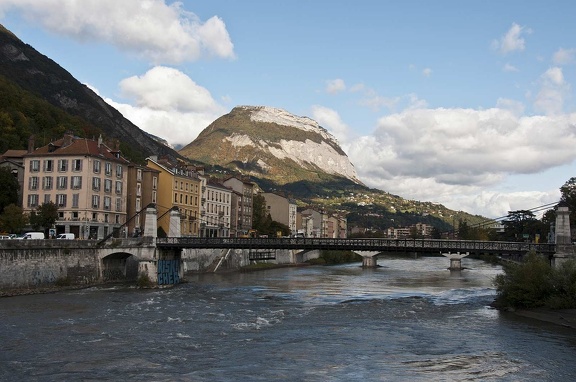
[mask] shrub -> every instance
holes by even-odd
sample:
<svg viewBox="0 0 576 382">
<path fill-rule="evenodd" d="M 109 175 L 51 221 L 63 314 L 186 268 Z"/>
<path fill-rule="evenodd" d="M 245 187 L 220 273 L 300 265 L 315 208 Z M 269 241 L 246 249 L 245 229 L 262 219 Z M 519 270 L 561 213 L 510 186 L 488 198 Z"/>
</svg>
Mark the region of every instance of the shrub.
<svg viewBox="0 0 576 382">
<path fill-rule="evenodd" d="M 140 288 L 149 288 L 153 287 L 153 283 L 150 278 L 147 274 L 141 273 L 138 278 L 137 281 L 137 287 Z"/>
</svg>

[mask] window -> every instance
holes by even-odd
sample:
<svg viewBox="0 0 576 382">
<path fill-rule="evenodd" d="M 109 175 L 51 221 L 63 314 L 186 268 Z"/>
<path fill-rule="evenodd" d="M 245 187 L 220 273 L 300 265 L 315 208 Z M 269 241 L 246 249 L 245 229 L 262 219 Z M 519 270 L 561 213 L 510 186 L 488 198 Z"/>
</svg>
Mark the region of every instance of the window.
<svg viewBox="0 0 576 382">
<path fill-rule="evenodd" d="M 93 177 L 92 184 L 92 189 L 96 191 L 99 191 L 101 186 L 101 182 L 100 178 L 96 177 Z"/>
<path fill-rule="evenodd" d="M 51 190 L 53 187 L 53 177 L 49 176 L 45 176 L 47 177 L 43 177 L 43 181 L 42 188 L 45 190 Z"/>
<path fill-rule="evenodd" d="M 76 172 L 82 171 L 82 159 L 74 159 L 72 162 L 72 170 Z"/>
<path fill-rule="evenodd" d="M 66 207 L 67 194 L 57 194 L 56 197 L 56 203 L 58 207 Z"/>
<path fill-rule="evenodd" d="M 40 169 L 40 161 L 38 160 L 31 160 L 30 163 L 30 172 L 38 172 Z"/>
<path fill-rule="evenodd" d="M 59 159 L 58 162 L 58 171 L 61 172 L 66 172 L 68 168 L 68 160 L 66 159 Z"/>
<path fill-rule="evenodd" d="M 82 177 L 80 176 L 72 176 L 71 179 L 71 183 L 72 189 L 76 189 L 77 190 L 82 188 Z"/>
<path fill-rule="evenodd" d="M 51 199 L 51 195 L 49 194 L 45 194 L 44 197 L 44 203 L 50 203 Z"/>
<path fill-rule="evenodd" d="M 74 208 L 78 208 L 79 206 L 79 194 L 73 194 L 72 197 L 72 207 Z M 75 214 L 77 215 L 77 211 Z"/>
<path fill-rule="evenodd" d="M 153 189 L 157 189 L 157 183 L 158 179 L 155 175 L 152 180 L 152 187 Z"/>
<path fill-rule="evenodd" d="M 39 196 L 36 194 L 29 194 L 28 197 L 28 202 L 27 200 L 28 207 L 37 207 L 38 205 Z"/>
<path fill-rule="evenodd" d="M 136 198 L 135 205 L 135 209 L 138 211 L 142 210 L 141 209 L 141 200 L 140 198 Z"/>
<path fill-rule="evenodd" d="M 106 175 L 110 176 L 112 173 L 112 164 L 109 162 L 105 162 L 105 175 Z"/>
<path fill-rule="evenodd" d="M 123 174 L 123 166 L 119 164 L 117 164 L 116 169 L 116 174 L 117 178 L 122 178 Z"/>
<path fill-rule="evenodd" d="M 153 191 L 152 194 L 152 203 L 156 203 L 157 201 L 157 191 Z"/>
<path fill-rule="evenodd" d="M 52 172 L 53 170 L 53 160 L 44 160 L 44 171 L 47 172 Z"/>
<path fill-rule="evenodd" d="M 93 172 L 96 173 L 100 173 L 101 169 L 101 162 L 99 160 L 95 160 L 93 163 Z"/>
<path fill-rule="evenodd" d="M 39 177 L 34 176 L 29 178 L 29 190 L 36 190 L 38 189 Z"/>
<path fill-rule="evenodd" d="M 116 198 L 116 201 L 115 210 L 119 212 L 122 211 L 122 198 Z"/>
<path fill-rule="evenodd" d="M 143 170 L 139 169 L 137 171 L 137 178 L 136 176 L 137 181 L 142 181 L 142 171 Z"/>
<path fill-rule="evenodd" d="M 67 188 L 67 183 L 68 177 L 64 176 L 58 176 L 57 179 L 57 189 L 58 189 L 62 190 Z"/>
<path fill-rule="evenodd" d="M 104 214 L 104 222 L 108 223 L 109 221 L 109 216 L 108 214 Z"/>
<path fill-rule="evenodd" d="M 105 179 L 104 182 L 104 191 L 108 193 L 110 193 L 112 189 L 112 181 L 109 179 Z"/>
<path fill-rule="evenodd" d="M 109 196 L 105 196 L 103 202 L 104 200 L 103 207 L 106 210 L 110 210 L 111 206 L 111 198 Z"/>
<path fill-rule="evenodd" d="M 96 209 L 99 208 L 100 200 L 100 196 L 98 195 L 93 195 L 92 198 L 92 207 Z"/>
<path fill-rule="evenodd" d="M 137 184 L 136 187 L 136 194 L 137 196 L 141 196 L 141 184 Z"/>
<path fill-rule="evenodd" d="M 78 221 L 79 219 L 79 213 L 75 211 L 76 212 L 72 212 L 72 220 L 74 221 Z"/>
<path fill-rule="evenodd" d="M 120 181 L 116 181 L 115 186 L 115 190 L 116 194 L 122 194 L 122 182 Z M 138 186 L 140 186 L 139 184 Z"/>
</svg>

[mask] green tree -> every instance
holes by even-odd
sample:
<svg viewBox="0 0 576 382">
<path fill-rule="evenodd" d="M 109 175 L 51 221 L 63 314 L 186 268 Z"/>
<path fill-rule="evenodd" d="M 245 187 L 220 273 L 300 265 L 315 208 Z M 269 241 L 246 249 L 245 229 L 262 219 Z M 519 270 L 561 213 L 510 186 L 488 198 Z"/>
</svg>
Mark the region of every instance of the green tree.
<svg viewBox="0 0 576 382">
<path fill-rule="evenodd" d="M 534 240 L 537 234 L 541 239 L 546 237 L 549 230 L 549 228 L 535 217 L 534 213 L 528 210 L 518 210 L 516 211 L 509 211 L 507 218 L 502 221 L 505 228 L 503 239 L 510 241 L 517 241 Z"/>
<path fill-rule="evenodd" d="M 567 181 L 565 182 L 563 186 L 560 187 L 561 196 L 560 201 L 567 206 L 572 213 L 570 215 L 570 225 L 573 226 L 576 222 L 576 177 L 572 177 Z"/>
<path fill-rule="evenodd" d="M 0 183 L 2 186 L 2 192 L 0 192 L 0 212 L 4 210 L 5 207 L 11 204 L 18 204 L 18 196 L 19 186 L 18 181 L 14 175 L 12 174 L 10 169 L 4 167 L 0 167 Z"/>
<path fill-rule="evenodd" d="M 253 228 L 260 232 L 267 232 L 269 226 L 270 221 L 267 219 L 269 215 L 266 210 L 266 201 L 264 197 L 260 194 L 253 196 L 253 213 L 252 228 Z"/>
<path fill-rule="evenodd" d="M 38 206 L 36 211 L 33 211 L 30 215 L 29 219 L 30 223 L 34 229 L 39 230 L 41 229 L 45 232 L 52 227 L 58 218 L 58 207 L 52 202 L 47 202 L 49 203 L 44 203 Z"/>
<path fill-rule="evenodd" d="M 4 208 L 3 212 L 0 216 L 0 226 L 3 231 L 10 233 L 20 233 L 23 229 L 28 223 L 27 215 L 23 214 L 23 209 L 15 204 L 10 204 Z"/>
</svg>

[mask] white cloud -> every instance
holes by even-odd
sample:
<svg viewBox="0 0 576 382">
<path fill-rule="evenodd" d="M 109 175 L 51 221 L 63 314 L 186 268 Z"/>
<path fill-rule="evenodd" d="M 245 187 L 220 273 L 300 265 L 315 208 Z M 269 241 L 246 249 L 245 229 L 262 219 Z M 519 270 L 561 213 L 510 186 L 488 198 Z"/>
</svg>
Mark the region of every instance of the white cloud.
<svg viewBox="0 0 576 382">
<path fill-rule="evenodd" d="M 543 112 L 548 115 L 556 115 L 562 113 L 565 99 L 568 95 L 570 91 L 570 85 L 565 82 L 562 68 L 556 67 L 551 67 L 539 78 L 540 89 L 534 100 L 534 109 L 539 112 Z"/>
<path fill-rule="evenodd" d="M 345 152 L 348 145 L 348 138 L 349 128 L 342 120 L 337 111 L 326 107 L 316 105 L 312 107 L 312 119 L 319 123 L 319 125 L 325 128 L 336 138 Z"/>
<path fill-rule="evenodd" d="M 110 99 L 105 100 L 119 110 L 126 118 L 145 131 L 165 139 L 172 145 L 186 145 L 196 138 L 199 133 L 218 117 L 225 113 L 224 108 L 215 101 L 206 89 L 198 85 L 191 79 L 183 73 L 173 68 L 161 67 L 156 67 L 151 69 L 142 76 L 136 76 L 125 79 L 120 83 L 122 93 L 133 100 L 133 104 L 120 103 Z"/>
<path fill-rule="evenodd" d="M 346 86 L 344 80 L 340 79 L 335 79 L 327 81 L 326 88 L 326 92 L 330 93 L 331 94 L 335 94 L 346 90 Z"/>
<path fill-rule="evenodd" d="M 214 56 L 224 58 L 235 58 L 233 46 L 223 21 L 215 16 L 203 23 L 194 13 L 183 10 L 181 2 L 177 2 L 167 5 L 164 0 L 124 0 L 120 1 L 112 0 L 84 1 L 68 0 L 3 0 L 0 4 L 0 15 L 14 8 L 22 13 L 25 18 L 34 23 L 42 25 L 46 30 L 81 41 L 99 41 L 109 43 L 121 49 L 143 57 L 155 63 L 165 63 L 172 64 L 197 60 L 204 56 Z"/>
<path fill-rule="evenodd" d="M 426 69 L 423 69 L 422 74 L 426 77 L 430 77 L 430 76 L 432 73 L 432 69 L 428 68 L 424 68 Z"/>
<path fill-rule="evenodd" d="M 503 100 L 501 104 L 509 104 L 514 111 L 497 108 L 485 110 L 459 109 L 422 109 L 408 110 L 381 118 L 373 135 L 362 137 L 350 144 L 348 153 L 362 181 L 369 185 L 407 198 L 440 202 L 451 208 L 483 212 L 490 216 L 506 213 L 509 208 L 514 208 L 511 201 L 523 199 L 532 201 L 536 204 L 517 208 L 529 208 L 557 200 L 557 192 L 521 194 L 509 194 L 497 192 L 479 197 L 483 190 L 496 188 L 508 177 L 514 174 L 532 174 L 573 162 L 576 158 L 576 152 L 572 149 L 576 144 L 576 114 L 553 117 L 538 116 L 532 117 L 518 117 L 519 103 Z M 507 200 L 510 205 L 504 205 L 503 200 Z"/>
<path fill-rule="evenodd" d="M 557 65 L 565 65 L 570 64 L 575 62 L 576 50 L 576 49 L 568 49 L 560 48 L 554 53 L 553 58 L 553 63 Z"/>
<path fill-rule="evenodd" d="M 507 63 L 503 66 L 502 70 L 506 72 L 516 72 L 519 70 L 516 67 L 508 63 Z"/>
<path fill-rule="evenodd" d="M 494 40 L 492 44 L 493 48 L 500 51 L 503 54 L 507 54 L 516 51 L 523 51 L 525 48 L 525 40 L 521 35 L 531 33 L 531 30 L 517 24 L 513 23 L 510 29 L 498 40 Z"/>
</svg>

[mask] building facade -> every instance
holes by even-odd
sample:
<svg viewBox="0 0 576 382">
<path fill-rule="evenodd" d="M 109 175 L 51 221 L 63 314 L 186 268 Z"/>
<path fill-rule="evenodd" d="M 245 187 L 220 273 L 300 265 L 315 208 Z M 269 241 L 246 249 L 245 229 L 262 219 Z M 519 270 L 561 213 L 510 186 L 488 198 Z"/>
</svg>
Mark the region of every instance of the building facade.
<svg viewBox="0 0 576 382">
<path fill-rule="evenodd" d="M 266 210 L 270 215 L 273 220 L 289 227 L 291 235 L 295 235 L 297 231 L 297 204 L 292 200 L 275 193 L 261 193 L 265 200 L 266 204 Z"/>
<path fill-rule="evenodd" d="M 156 205 L 158 213 L 158 229 L 163 231 L 164 235 L 169 235 L 170 231 L 170 211 L 174 209 L 178 210 L 180 214 L 180 234 L 183 236 L 199 236 L 200 228 L 200 211 L 202 192 L 202 186 L 201 175 L 193 168 L 178 162 L 174 162 L 167 159 L 159 159 L 155 157 L 150 157 L 146 159 L 146 167 L 158 171 L 158 184 L 157 201 Z"/>
<path fill-rule="evenodd" d="M 231 177 L 223 181 L 223 185 L 231 189 L 236 192 L 236 205 L 234 206 L 237 210 L 235 211 L 236 219 L 236 231 L 235 236 L 240 236 L 247 235 L 252 228 L 253 210 L 253 204 L 254 184 L 249 181 L 235 177 Z"/>
<path fill-rule="evenodd" d="M 31 213 L 44 203 L 54 202 L 58 209 L 58 219 L 55 225 L 56 233 L 74 233 L 76 237 L 83 239 L 102 239 L 121 227 L 126 222 L 127 210 L 127 172 L 130 162 L 122 157 L 118 149 L 112 149 L 104 144 L 101 137 L 97 141 L 76 137 L 67 133 L 63 138 L 27 153 L 23 156 L 24 176 L 23 199 L 23 209 L 25 213 Z"/>
<path fill-rule="evenodd" d="M 127 208 L 127 214 L 126 235 L 132 237 L 140 236 L 143 231 L 143 227 L 145 220 L 145 209 L 151 204 L 157 204 L 158 190 L 159 171 L 143 166 L 132 164 L 128 168 L 128 185 Z"/>
<path fill-rule="evenodd" d="M 204 224 L 201 236 L 206 237 L 230 237 L 230 230 L 232 202 L 232 190 L 219 183 L 209 179 L 207 182 L 205 194 L 205 212 L 203 217 L 204 221 L 203 222 Z"/>
</svg>

